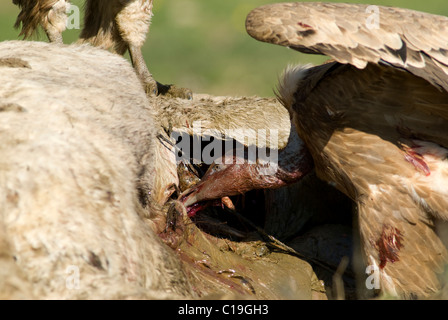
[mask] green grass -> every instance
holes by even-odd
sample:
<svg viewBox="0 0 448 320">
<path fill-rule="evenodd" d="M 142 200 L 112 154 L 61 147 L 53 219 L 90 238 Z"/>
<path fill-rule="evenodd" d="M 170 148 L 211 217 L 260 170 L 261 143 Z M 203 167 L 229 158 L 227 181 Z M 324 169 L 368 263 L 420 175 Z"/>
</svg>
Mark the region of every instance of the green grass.
<svg viewBox="0 0 448 320">
<path fill-rule="evenodd" d="M 250 10 L 258 6 L 277 1 L 271 0 L 154 0 L 154 15 L 150 33 L 144 48 L 144 55 L 150 69 L 157 79 L 164 83 L 175 83 L 180 86 L 189 87 L 195 92 L 208 93 L 218 95 L 249 95 L 272 96 L 278 76 L 286 65 L 292 63 L 321 63 L 325 58 L 301 54 L 285 48 L 258 42 L 247 35 L 244 27 L 245 17 Z M 346 1 L 352 3 L 366 3 L 404 7 L 448 16 L 448 2 L 444 0 L 421 1 L 413 0 L 365 1 L 360 0 Z M 9 0 L 3 0 L 0 5 L 0 41 L 18 39 L 18 31 L 12 27 L 19 9 Z M 64 41 L 68 43 L 73 42 L 78 36 L 80 30 L 67 30 L 64 34 Z M 74 0 L 73 3 L 81 7 L 83 0 Z M 42 34 L 36 39 L 46 40 Z"/>
</svg>

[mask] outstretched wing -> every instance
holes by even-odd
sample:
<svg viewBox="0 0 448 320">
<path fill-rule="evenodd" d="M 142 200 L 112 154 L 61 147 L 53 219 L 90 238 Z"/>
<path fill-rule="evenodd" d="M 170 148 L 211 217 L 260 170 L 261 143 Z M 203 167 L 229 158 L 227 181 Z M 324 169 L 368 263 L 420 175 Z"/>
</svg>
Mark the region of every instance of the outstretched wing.
<svg viewBox="0 0 448 320">
<path fill-rule="evenodd" d="M 340 63 L 353 65 L 360 69 L 366 68 L 367 63 L 386 63 L 404 69 L 428 81 L 433 85 L 448 91 L 448 18 L 412 10 L 379 6 L 373 6 L 353 4 L 342 4 L 318 3 L 281 3 L 263 6 L 252 11 L 248 16 L 246 22 L 246 28 L 248 33 L 257 40 L 289 47 L 302 52 L 327 55 Z"/>
</svg>

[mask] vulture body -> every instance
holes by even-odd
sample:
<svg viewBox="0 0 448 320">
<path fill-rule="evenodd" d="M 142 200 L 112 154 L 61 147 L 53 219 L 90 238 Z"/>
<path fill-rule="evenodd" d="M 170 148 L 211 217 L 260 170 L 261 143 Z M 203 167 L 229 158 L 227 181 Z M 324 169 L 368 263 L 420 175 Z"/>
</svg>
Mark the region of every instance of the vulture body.
<svg viewBox="0 0 448 320">
<path fill-rule="evenodd" d="M 192 95 L 191 90 L 163 85 L 154 80 L 145 62 L 141 49 L 145 41 L 151 23 L 153 0 L 86 0 L 85 9 L 86 7 L 84 26 L 80 36 L 80 43 L 85 42 L 104 49 L 110 50 L 122 55 L 128 50 L 135 70 L 148 94 L 157 94 L 161 93 L 190 99 Z M 63 43 L 62 32 L 66 29 L 67 13 L 70 6 L 70 0 L 13 0 L 14 4 L 18 5 L 21 9 L 15 24 L 16 29 L 22 26 L 21 35 L 29 37 L 41 26 L 47 35 L 50 42 Z"/>
<path fill-rule="evenodd" d="M 426 297 L 438 291 L 442 284 L 437 276 L 443 271 L 447 256 L 446 249 L 436 231 L 435 224 L 438 219 L 448 220 L 448 18 L 404 9 L 374 6 L 373 11 L 366 5 L 315 3 L 278 3 L 257 8 L 247 16 L 246 30 L 254 39 L 288 47 L 301 52 L 327 55 L 334 60 L 320 66 L 307 66 L 291 67 L 286 70 L 278 88 L 279 98 L 288 110 L 299 135 L 312 155 L 318 176 L 330 182 L 356 202 L 363 255 L 366 264 L 380 276 L 379 290 L 384 294 L 406 298 Z M 372 24 L 372 18 L 376 18 L 377 24 Z"/>
</svg>

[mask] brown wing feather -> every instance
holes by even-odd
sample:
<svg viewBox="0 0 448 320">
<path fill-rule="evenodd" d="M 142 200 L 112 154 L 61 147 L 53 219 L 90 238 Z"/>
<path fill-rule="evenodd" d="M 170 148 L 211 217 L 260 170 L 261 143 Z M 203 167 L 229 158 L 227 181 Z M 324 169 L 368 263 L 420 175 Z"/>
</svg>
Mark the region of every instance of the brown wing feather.
<svg viewBox="0 0 448 320">
<path fill-rule="evenodd" d="M 382 190 L 373 196 L 365 197 L 359 207 L 359 221 L 362 245 L 367 265 L 376 266 L 376 270 L 380 275 L 382 292 L 408 298 L 412 298 L 429 296 L 437 292 L 441 287 L 438 277 L 443 271 L 447 256 L 446 249 L 435 232 L 433 224 L 428 216 L 422 216 L 418 208 L 412 205 L 412 200 L 406 192 L 398 192 L 387 185 L 379 185 L 377 190 Z M 405 217 L 419 217 L 411 221 Z M 387 211 L 395 214 L 384 215 Z"/>
<path fill-rule="evenodd" d="M 27 38 L 31 36 L 38 28 L 40 23 L 45 19 L 49 12 L 58 0 L 13 0 L 13 3 L 17 5 L 22 9 L 18 16 L 14 26 L 15 28 L 19 28 L 22 26 L 20 34 Z"/>
<path fill-rule="evenodd" d="M 436 15 L 404 9 L 378 6 L 379 12 L 378 29 L 371 23 L 372 15 L 367 5 L 347 4 L 318 3 L 281 3 L 263 6 L 252 11 L 248 16 L 246 22 L 246 29 L 251 36 L 258 40 L 289 47 L 305 53 L 313 53 L 326 55 L 343 64 L 349 63 L 363 69 L 368 63 L 384 63 L 403 68 L 428 81 L 432 84 L 448 91 L 448 22 L 448 18 Z"/>
</svg>

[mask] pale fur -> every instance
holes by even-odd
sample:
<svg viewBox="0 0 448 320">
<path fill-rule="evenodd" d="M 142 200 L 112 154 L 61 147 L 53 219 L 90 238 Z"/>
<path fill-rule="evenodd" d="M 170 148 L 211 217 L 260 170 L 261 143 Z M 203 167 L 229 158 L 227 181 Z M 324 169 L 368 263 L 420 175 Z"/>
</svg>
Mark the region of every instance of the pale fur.
<svg viewBox="0 0 448 320">
<path fill-rule="evenodd" d="M 146 39 L 146 34 L 148 33 L 152 15 L 152 9 L 153 5 L 152 1 L 143 1 L 130 1 L 117 15 L 116 20 L 119 27 L 121 36 L 126 43 L 132 44 L 138 47 L 142 47 Z"/>
<path fill-rule="evenodd" d="M 62 32 L 66 29 L 67 17 L 67 11 L 70 6 L 70 2 L 67 0 L 58 0 L 52 7 L 45 19 L 42 21 L 42 25 L 48 36 L 52 41 L 62 42 L 62 38 L 61 36 Z"/>
<path fill-rule="evenodd" d="M 248 145 L 250 140 L 259 148 L 265 147 L 283 149 L 287 145 L 290 134 L 291 124 L 287 110 L 273 98 L 245 97 L 212 96 L 201 94 L 196 94 L 193 100 L 181 100 L 169 101 L 162 99 L 157 100 L 158 118 L 163 127 L 168 128 L 174 131 L 191 135 L 224 137 L 228 139 L 234 139 L 243 144 Z M 266 130 L 266 139 L 262 140 L 264 132 L 261 130 Z"/>
<path fill-rule="evenodd" d="M 155 143 L 158 129 L 153 120 L 155 113 L 140 86 L 139 81 L 128 62 L 113 54 L 87 46 L 63 46 L 29 42 L 5 42 L 0 44 L 0 77 L 3 84 L 0 88 L 0 265 L 1 298 L 92 298 L 96 299 L 117 298 L 165 298 L 192 297 L 191 288 L 178 259 L 157 237 L 148 218 L 157 212 L 150 204 L 155 177 L 161 169 L 154 165 L 158 150 Z M 74 269 L 79 272 L 79 288 L 70 286 Z"/>
<path fill-rule="evenodd" d="M 96 299 L 119 298 L 195 298 L 180 261 L 171 250 L 161 243 L 155 233 L 164 227 L 165 217 L 162 209 L 179 182 L 173 147 L 159 136 L 170 138 L 165 131 L 174 130 L 191 133 L 191 122 L 201 121 L 205 131 L 210 130 L 220 136 L 228 129 L 243 128 L 256 130 L 269 128 L 278 132 L 278 146 L 286 146 L 291 124 L 287 112 L 275 99 L 218 97 L 198 95 L 192 100 L 156 98 L 147 98 L 128 62 L 121 57 L 87 45 L 52 45 L 39 42 L 14 42 L 0 43 L 0 78 L 3 84 L 0 88 L 0 229 L 0 298 L 88 298 Z M 80 289 L 67 288 L 73 279 L 73 267 L 80 271 Z"/>
</svg>

